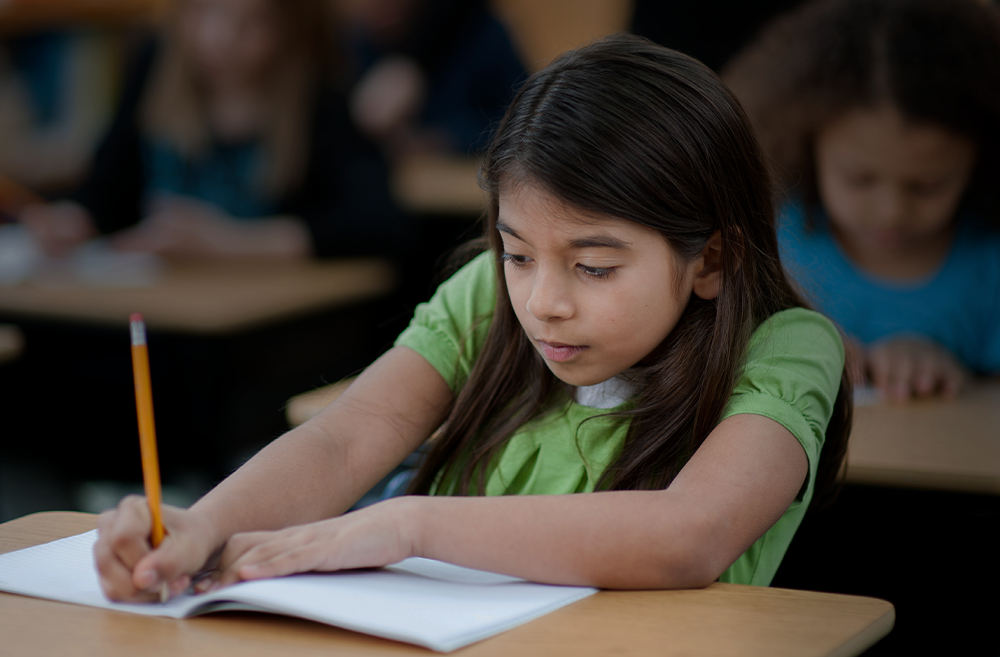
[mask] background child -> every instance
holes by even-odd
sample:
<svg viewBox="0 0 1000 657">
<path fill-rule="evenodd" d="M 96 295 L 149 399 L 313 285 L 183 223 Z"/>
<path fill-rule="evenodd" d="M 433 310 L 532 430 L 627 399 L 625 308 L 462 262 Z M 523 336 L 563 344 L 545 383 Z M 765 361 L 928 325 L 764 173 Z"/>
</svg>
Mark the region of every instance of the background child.
<svg viewBox="0 0 1000 657">
<path fill-rule="evenodd" d="M 384 565 L 415 554 L 546 582 L 629 588 L 701 587 L 717 579 L 767 585 L 811 500 L 826 493 L 843 459 L 851 412 L 840 338 L 829 320 L 802 307 L 779 266 L 768 177 L 751 128 L 735 100 L 708 69 L 690 58 L 632 37 L 616 37 L 570 53 L 531 78 L 513 102 L 484 161 L 483 176 L 491 197 L 486 227 L 491 247 L 444 284 L 390 350 L 319 416 L 275 441 L 189 510 L 164 509 L 168 538 L 151 554 L 145 501 L 134 496 L 103 516 L 95 554 L 106 592 L 113 598 L 137 598 L 168 580 L 175 595 L 223 544 L 219 583 L 293 572 Z M 350 505 L 444 423 L 412 488 L 423 495 L 394 498 L 339 517 Z"/>
<path fill-rule="evenodd" d="M 89 177 L 73 202 L 27 208 L 21 218 L 51 253 L 63 252 L 99 232 L 116 232 L 140 224 L 114 238 L 118 247 L 186 256 L 266 255 L 292 257 L 337 255 L 387 249 L 398 232 L 398 217 L 388 196 L 385 166 L 375 148 L 353 131 L 344 101 L 333 89 L 335 56 L 330 41 L 327 3 L 308 0 L 181 0 L 176 7 L 157 48 L 145 53 L 127 86 L 115 122 L 96 156 Z"/>
<path fill-rule="evenodd" d="M 953 395 L 970 373 L 1000 373 L 1000 197 L 995 186 L 1000 174 L 1000 24 L 994 8 L 971 0 L 830 0 L 812 4 L 774 24 L 723 76 L 743 102 L 755 124 L 786 197 L 782 213 L 781 247 L 787 267 L 813 300 L 857 341 L 864 368 L 874 385 L 897 399 L 934 394 Z"/>
<path fill-rule="evenodd" d="M 504 26 L 493 14 L 485 0 L 335 0 L 344 15 L 357 80 L 351 92 L 351 113 L 357 125 L 367 134 L 379 141 L 389 155 L 400 156 L 417 152 L 455 152 L 463 155 L 484 150 L 494 128 L 526 74 Z"/>
</svg>

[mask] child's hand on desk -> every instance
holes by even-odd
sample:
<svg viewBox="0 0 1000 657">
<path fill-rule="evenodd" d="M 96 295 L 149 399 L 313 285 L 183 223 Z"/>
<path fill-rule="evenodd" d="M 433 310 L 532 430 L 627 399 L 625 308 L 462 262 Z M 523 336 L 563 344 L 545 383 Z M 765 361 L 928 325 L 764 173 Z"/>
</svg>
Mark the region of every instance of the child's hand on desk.
<svg viewBox="0 0 1000 657">
<path fill-rule="evenodd" d="M 180 197 L 168 197 L 158 202 L 152 214 L 136 226 L 112 237 L 114 246 L 120 250 L 148 252 L 168 256 L 203 258 L 253 256 L 303 257 L 310 251 L 310 237 L 301 222 L 289 217 L 277 217 L 243 221 L 235 219 L 212 205 L 192 199 Z"/>
<path fill-rule="evenodd" d="M 918 338 L 895 338 L 870 345 L 866 354 L 866 365 L 873 385 L 884 392 L 891 400 L 904 401 L 911 398 L 938 395 L 948 398 L 955 397 L 967 378 L 965 369 L 950 352 L 929 340 Z"/>
<path fill-rule="evenodd" d="M 19 215 L 18 220 L 31 234 L 45 254 L 52 257 L 62 257 L 85 242 L 97 236 L 97 231 L 87 210 L 78 204 L 71 202 L 58 202 L 47 204 L 35 204 L 27 206 Z"/>
<path fill-rule="evenodd" d="M 148 504 L 143 496 L 129 496 L 122 500 L 116 509 L 101 514 L 98 523 L 98 539 L 94 546 L 94 556 L 103 591 L 109 599 L 121 601 L 158 601 L 161 582 L 168 582 L 171 596 L 178 595 L 187 589 L 191 581 L 191 575 L 201 570 L 215 551 L 218 541 L 207 522 L 194 512 L 164 505 L 162 511 L 166 535 L 159 547 L 154 551 L 150 544 L 151 520 Z"/>
<path fill-rule="evenodd" d="M 314 523 L 286 528 L 278 531 L 237 534 L 230 538 L 217 566 L 217 577 L 198 586 L 199 590 L 209 590 L 244 580 L 269 578 L 310 571 L 329 571 L 390 565 L 416 554 L 411 523 L 406 521 L 415 515 L 409 510 L 417 498 L 404 497 L 388 500 L 342 516 Z"/>
</svg>

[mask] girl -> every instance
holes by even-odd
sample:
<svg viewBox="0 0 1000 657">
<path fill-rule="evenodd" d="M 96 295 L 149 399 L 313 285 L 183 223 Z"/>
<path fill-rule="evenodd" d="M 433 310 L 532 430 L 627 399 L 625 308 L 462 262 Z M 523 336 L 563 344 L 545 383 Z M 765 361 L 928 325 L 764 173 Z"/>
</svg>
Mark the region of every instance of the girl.
<svg viewBox="0 0 1000 657">
<path fill-rule="evenodd" d="M 95 555 L 106 593 L 116 599 L 143 599 L 163 581 L 179 594 L 218 549 L 217 584 L 302 571 L 378 566 L 419 555 L 544 582 L 623 588 L 701 587 L 718 580 L 767 585 L 811 500 L 827 493 L 844 455 L 851 411 L 840 337 L 827 319 L 802 307 L 779 267 L 767 173 L 748 122 L 735 100 L 707 68 L 687 56 L 623 35 L 571 52 L 529 79 L 512 103 L 485 158 L 481 174 L 491 198 L 486 220 L 490 247 L 443 285 L 389 351 L 316 418 L 278 439 L 188 510 L 164 509 L 168 537 L 155 552 L 149 549 L 149 514 L 142 498 L 129 498 L 102 517 Z M 441 426 L 408 495 L 340 514 Z"/>
<path fill-rule="evenodd" d="M 51 254 L 63 253 L 95 234 L 123 231 L 114 238 L 117 247 L 178 255 L 225 256 L 262 255 L 289 257 L 353 254 L 392 240 L 399 219 L 389 199 L 385 166 L 375 148 L 353 131 L 344 100 L 333 91 L 334 57 L 328 35 L 330 20 L 326 3 L 309 0 L 181 0 L 170 17 L 160 44 L 144 53 L 125 90 L 116 120 L 97 154 L 88 180 L 72 202 L 30 207 L 20 217 Z"/>
<path fill-rule="evenodd" d="M 874 385 L 893 398 L 955 393 L 971 372 L 990 375 L 1000 372 L 1000 200 L 996 188 L 1000 163 L 1000 29 L 995 8 L 970 0 L 829 0 L 810 5 L 774 24 L 725 74 L 756 124 L 787 200 L 782 211 L 781 249 L 786 265 L 812 298 L 856 340 L 863 367 Z"/>
</svg>

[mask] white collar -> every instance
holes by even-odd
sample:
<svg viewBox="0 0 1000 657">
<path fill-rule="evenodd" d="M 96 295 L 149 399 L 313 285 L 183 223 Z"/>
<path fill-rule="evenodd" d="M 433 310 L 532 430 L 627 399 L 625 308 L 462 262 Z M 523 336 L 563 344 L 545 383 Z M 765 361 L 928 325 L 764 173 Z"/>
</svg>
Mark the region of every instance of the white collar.
<svg viewBox="0 0 1000 657">
<path fill-rule="evenodd" d="M 585 406 L 603 409 L 610 409 L 620 405 L 634 396 L 638 390 L 638 386 L 634 384 L 616 376 L 600 383 L 589 386 L 576 386 L 576 403 Z"/>
</svg>

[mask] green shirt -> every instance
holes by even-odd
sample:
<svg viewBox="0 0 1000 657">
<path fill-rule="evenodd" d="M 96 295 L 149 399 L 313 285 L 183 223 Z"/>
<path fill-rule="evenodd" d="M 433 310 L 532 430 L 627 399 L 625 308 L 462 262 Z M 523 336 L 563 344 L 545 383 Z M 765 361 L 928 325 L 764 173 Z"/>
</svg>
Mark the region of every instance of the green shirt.
<svg viewBox="0 0 1000 657">
<path fill-rule="evenodd" d="M 800 308 L 779 312 L 762 323 L 753 335 L 747 348 L 745 367 L 721 418 L 747 413 L 765 416 L 783 425 L 798 439 L 808 457 L 808 480 L 785 514 L 721 575 L 720 581 L 756 585 L 769 585 L 812 499 L 820 453 L 839 387 L 844 360 L 843 344 L 834 326 L 820 314 Z M 565 405 L 526 425 L 515 434 L 487 470 L 486 495 L 592 493 L 604 470 L 618 455 L 627 433 L 627 421 L 603 416 L 610 411 L 567 401 Z M 496 300 L 496 279 L 493 254 L 481 254 L 441 286 L 429 302 L 418 306 L 412 322 L 395 343 L 412 349 L 428 360 L 456 393 L 464 384 L 485 341 Z M 451 487 L 445 481 L 436 494 L 447 494 Z"/>
</svg>

